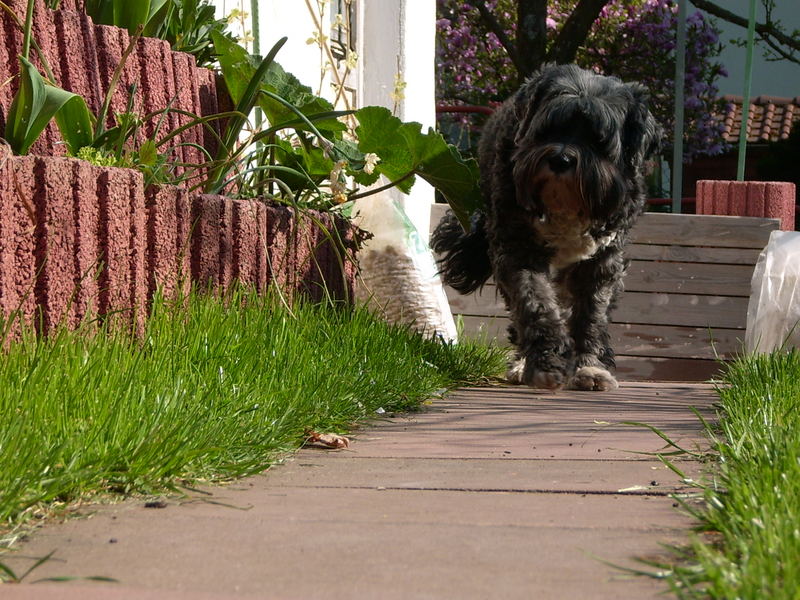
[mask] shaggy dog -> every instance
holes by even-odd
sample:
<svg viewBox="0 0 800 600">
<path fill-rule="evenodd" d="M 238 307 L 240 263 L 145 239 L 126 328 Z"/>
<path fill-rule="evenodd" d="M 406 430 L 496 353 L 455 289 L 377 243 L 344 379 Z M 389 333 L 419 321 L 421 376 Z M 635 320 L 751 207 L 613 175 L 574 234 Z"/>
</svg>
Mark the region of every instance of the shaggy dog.
<svg viewBox="0 0 800 600">
<path fill-rule="evenodd" d="M 635 219 L 644 210 L 644 163 L 657 150 L 662 132 L 647 108 L 647 92 L 640 84 L 629 84 L 570 65 L 543 67 L 491 116 L 483 131 L 478 152 L 484 208 L 473 215 L 470 231 L 466 233 L 452 213 L 448 213 L 434 231 L 432 242 L 445 283 L 465 295 L 478 290 L 492 274 L 510 314 L 509 339 L 517 350 L 506 377 L 512 382 L 550 390 L 565 386 L 583 390 L 610 390 L 618 386 L 611 372 L 615 365 L 608 332 L 608 315 L 625 270 L 622 250 Z"/>
</svg>

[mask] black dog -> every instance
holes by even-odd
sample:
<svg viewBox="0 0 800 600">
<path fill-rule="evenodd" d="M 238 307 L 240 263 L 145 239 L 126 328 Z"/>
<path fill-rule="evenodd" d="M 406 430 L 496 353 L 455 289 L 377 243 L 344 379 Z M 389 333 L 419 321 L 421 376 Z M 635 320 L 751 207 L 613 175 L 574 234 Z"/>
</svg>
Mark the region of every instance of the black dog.
<svg viewBox="0 0 800 600">
<path fill-rule="evenodd" d="M 615 365 L 608 332 L 608 315 L 626 269 L 622 251 L 632 225 L 645 206 L 644 163 L 658 148 L 662 132 L 647 108 L 647 92 L 640 84 L 629 84 L 570 65 L 545 67 L 526 82 L 487 122 L 478 147 L 484 210 L 473 215 L 471 230 L 466 233 L 450 212 L 432 234 L 432 248 L 440 255 L 439 264 L 445 282 L 463 294 L 474 292 L 493 276 L 510 314 L 509 336 L 517 351 L 507 375 L 511 382 L 552 389 L 565 386 L 586 390 L 608 390 L 618 386 L 610 371 Z"/>
</svg>

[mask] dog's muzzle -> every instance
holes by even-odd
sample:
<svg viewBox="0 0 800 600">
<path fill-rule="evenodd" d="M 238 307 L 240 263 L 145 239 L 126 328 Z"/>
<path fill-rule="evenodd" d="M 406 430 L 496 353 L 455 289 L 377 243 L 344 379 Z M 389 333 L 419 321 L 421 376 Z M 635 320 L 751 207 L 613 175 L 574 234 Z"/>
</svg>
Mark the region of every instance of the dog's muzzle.
<svg viewBox="0 0 800 600">
<path fill-rule="evenodd" d="M 549 158 L 548 165 L 553 174 L 559 175 L 567 172 L 575 168 L 577 164 L 577 158 L 569 154 L 563 152 Z"/>
</svg>

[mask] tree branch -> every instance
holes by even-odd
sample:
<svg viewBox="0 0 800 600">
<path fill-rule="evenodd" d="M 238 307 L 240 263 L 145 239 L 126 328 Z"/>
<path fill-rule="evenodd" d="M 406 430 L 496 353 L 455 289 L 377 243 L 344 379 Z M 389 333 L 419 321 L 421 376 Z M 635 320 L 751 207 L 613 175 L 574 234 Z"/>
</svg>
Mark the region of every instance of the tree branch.
<svg viewBox="0 0 800 600">
<path fill-rule="evenodd" d="M 484 0 L 474 0 L 472 3 L 478 11 L 481 19 L 486 27 L 488 31 L 495 34 L 499 41 L 506 51 L 509 57 L 519 71 L 520 67 L 518 60 L 518 54 L 516 46 L 513 41 L 509 38 L 504 29 L 493 13 L 487 8 Z"/>
<path fill-rule="evenodd" d="M 800 59 L 793 52 L 800 52 L 800 38 L 788 34 L 778 27 L 768 18 L 765 23 L 755 23 L 755 30 L 763 41 L 774 48 L 774 41 L 792 50 L 788 51 L 781 50 L 777 52 L 786 58 L 794 62 L 800 63 Z M 744 28 L 748 28 L 748 20 L 708 0 L 691 0 L 695 7 L 723 20 Z"/>
<path fill-rule="evenodd" d="M 564 24 L 548 54 L 547 59 L 558 64 L 563 64 L 574 62 L 578 48 L 584 43 L 591 28 L 604 6 L 608 4 L 610 0 L 580 0 Z"/>
</svg>

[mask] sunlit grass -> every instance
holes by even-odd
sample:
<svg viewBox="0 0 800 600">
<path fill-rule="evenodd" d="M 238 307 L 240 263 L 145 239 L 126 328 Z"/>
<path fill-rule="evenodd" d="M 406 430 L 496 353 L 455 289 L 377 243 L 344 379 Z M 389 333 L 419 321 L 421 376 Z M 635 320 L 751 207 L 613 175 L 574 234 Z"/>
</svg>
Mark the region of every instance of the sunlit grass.
<svg viewBox="0 0 800 600">
<path fill-rule="evenodd" d="M 744 357 L 728 366 L 720 388 L 719 433 L 714 447 L 719 456 L 713 478 L 704 489 L 705 508 L 700 513 L 701 531 L 695 538 L 687 555 L 688 563 L 674 569 L 670 582 L 679 597 L 694 598 L 795 600 L 800 597 L 800 352 Z"/>
<path fill-rule="evenodd" d="M 438 390 L 499 374 L 503 368 L 504 352 L 476 344 L 447 345 L 426 339 L 404 328 L 386 325 L 365 311 L 339 307 L 300 305 L 287 309 L 277 299 L 238 291 L 223 301 L 195 294 L 189 302 L 172 304 L 157 300 L 143 337 L 87 326 L 80 332 L 60 331 L 43 340 L 29 334 L 9 346 L 0 360 L 0 521 L 9 532 L 34 509 L 104 493 L 150 493 L 193 481 L 235 478 L 263 470 L 283 453 L 299 447 L 307 430 L 342 432 L 381 409 L 388 411 L 412 410 Z"/>
</svg>

